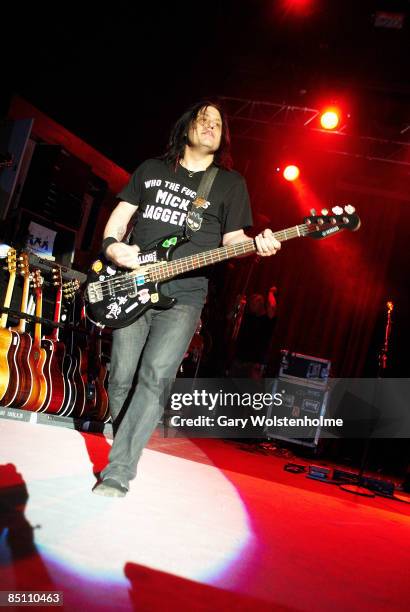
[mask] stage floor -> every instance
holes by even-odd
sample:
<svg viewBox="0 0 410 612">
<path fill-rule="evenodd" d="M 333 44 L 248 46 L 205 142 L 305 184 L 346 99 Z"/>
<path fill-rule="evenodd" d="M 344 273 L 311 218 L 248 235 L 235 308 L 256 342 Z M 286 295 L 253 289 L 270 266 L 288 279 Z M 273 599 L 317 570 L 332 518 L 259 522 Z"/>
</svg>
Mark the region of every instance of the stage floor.
<svg viewBox="0 0 410 612">
<path fill-rule="evenodd" d="M 28 591 L 32 590 L 63 591 L 64 609 L 109 610 L 233 610 L 244 611 L 267 610 L 307 611 L 407 611 L 410 594 L 410 504 L 381 497 L 363 498 L 344 492 L 336 486 L 307 479 L 305 474 L 293 474 L 283 471 L 287 458 L 249 451 L 251 447 L 231 441 L 165 438 L 158 429 L 140 460 L 138 474 L 126 498 L 108 499 L 91 493 L 96 473 L 105 466 L 111 442 L 100 434 L 85 433 L 62 427 L 0 419 L 1 526 L 0 531 L 0 590 Z"/>
</svg>

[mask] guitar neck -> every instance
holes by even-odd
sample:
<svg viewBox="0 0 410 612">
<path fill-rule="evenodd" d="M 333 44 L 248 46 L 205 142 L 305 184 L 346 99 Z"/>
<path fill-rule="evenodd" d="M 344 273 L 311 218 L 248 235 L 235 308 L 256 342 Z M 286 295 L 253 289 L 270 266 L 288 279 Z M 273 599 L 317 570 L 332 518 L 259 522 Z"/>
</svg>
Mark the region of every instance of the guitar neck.
<svg viewBox="0 0 410 612">
<path fill-rule="evenodd" d="M 62 291 L 62 287 L 59 287 L 56 294 L 56 299 L 54 313 L 54 323 L 58 324 L 60 322 L 61 314 Z M 59 327 L 55 327 L 52 332 L 50 336 L 51 339 L 57 342 L 59 341 Z"/>
<path fill-rule="evenodd" d="M 42 316 L 42 289 L 36 289 L 36 307 L 35 311 L 36 317 L 41 318 Z M 34 344 L 40 347 L 41 341 L 41 323 L 36 322 L 34 328 Z"/>
<path fill-rule="evenodd" d="M 245 241 L 221 247 L 211 250 L 177 259 L 166 263 L 162 263 L 156 266 L 155 263 L 150 269 L 149 274 L 151 281 L 161 281 L 166 280 L 186 272 L 236 257 L 249 254 L 256 252 L 257 248 L 254 239 L 249 239 Z M 273 233 L 274 238 L 282 242 L 293 238 L 305 236 L 308 232 L 307 225 L 303 224 Z M 141 272 L 135 271 L 132 275 L 137 276 Z"/>
<path fill-rule="evenodd" d="M 9 308 L 11 303 L 11 299 L 14 287 L 15 281 L 15 273 L 10 273 L 8 284 L 4 301 L 4 307 Z M 0 323 L 0 328 L 6 328 L 8 317 L 8 313 L 4 312 L 1 316 Z"/>
<path fill-rule="evenodd" d="M 24 278 L 22 293 L 21 304 L 20 309 L 22 313 L 27 313 L 29 293 L 30 281 L 28 273 Z M 19 322 L 15 330 L 20 333 L 24 333 L 26 328 L 26 318 L 20 318 Z"/>
</svg>

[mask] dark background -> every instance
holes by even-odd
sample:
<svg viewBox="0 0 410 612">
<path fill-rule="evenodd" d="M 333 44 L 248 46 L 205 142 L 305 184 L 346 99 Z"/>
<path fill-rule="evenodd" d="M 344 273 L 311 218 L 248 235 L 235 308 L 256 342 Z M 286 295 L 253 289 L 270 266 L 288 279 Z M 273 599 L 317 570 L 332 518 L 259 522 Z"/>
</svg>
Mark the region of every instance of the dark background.
<svg viewBox="0 0 410 612">
<path fill-rule="evenodd" d="M 245 133 L 240 122 L 231 121 L 235 167 L 246 176 L 251 195 L 257 232 L 268 225 L 277 230 L 300 223 L 310 208 L 352 202 L 361 214 L 362 228 L 355 234 L 345 233 L 323 242 L 299 241 L 284 246 L 281 255 L 256 265 L 246 291 L 263 291 L 275 283 L 279 289 L 279 316 L 274 346 L 331 359 L 335 375 L 374 375 L 377 371 L 377 354 L 383 337 L 386 300 L 391 299 L 395 304 L 390 366 L 394 375 L 408 376 L 409 304 L 408 300 L 410 167 L 410 88 L 409 83 L 410 5 L 408 1 L 299 0 L 211 1 L 201 3 L 131 2 L 99 3 L 76 2 L 42 5 L 19 2 L 2 8 L 2 110 L 5 115 L 13 92 L 18 94 L 130 173 L 142 160 L 163 152 L 171 125 L 187 106 L 201 98 L 230 97 L 315 108 L 330 102 L 339 104 L 344 112 L 344 135 L 325 137 L 311 129 L 284 121 L 255 132 L 255 123 Z M 210 303 L 210 317 L 227 312 L 243 286 L 250 262 L 237 261 L 215 273 L 214 314 Z M 294 160 L 302 167 L 302 190 L 285 183 L 275 168 Z M 396 14 L 400 28 L 380 27 L 380 15 L 384 11 Z M 218 294 L 218 281 L 225 289 L 223 297 Z"/>
<path fill-rule="evenodd" d="M 7 106 L 7 96 L 14 90 L 130 172 L 142 159 L 162 152 L 170 126 L 185 107 L 203 97 L 223 95 L 315 107 L 324 100 L 332 98 L 346 102 L 357 130 L 364 135 L 398 136 L 409 118 L 409 2 L 389 0 L 255 0 L 209 0 L 205 2 L 120 2 L 110 3 L 64 2 L 53 4 L 14 2 L 2 7 L 2 71 L 3 111 Z M 374 26 L 378 11 L 396 12 L 404 16 L 402 30 Z"/>
</svg>

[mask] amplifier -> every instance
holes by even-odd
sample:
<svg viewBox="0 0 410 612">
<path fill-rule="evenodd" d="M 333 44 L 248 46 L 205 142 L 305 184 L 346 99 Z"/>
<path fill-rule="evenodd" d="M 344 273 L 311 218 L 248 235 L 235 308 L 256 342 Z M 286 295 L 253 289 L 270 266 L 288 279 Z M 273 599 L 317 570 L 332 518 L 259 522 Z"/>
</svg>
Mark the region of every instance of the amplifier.
<svg viewBox="0 0 410 612">
<path fill-rule="evenodd" d="M 37 143 L 34 151 L 20 198 L 19 206 L 43 217 L 46 221 L 53 222 L 74 230 L 79 230 L 83 217 L 83 200 L 91 173 L 91 166 L 68 152 L 59 145 L 51 145 L 43 143 Z"/>
<path fill-rule="evenodd" d="M 327 385 L 331 364 L 330 360 L 294 352 L 285 349 L 280 351 L 280 363 L 277 377 L 273 383 L 272 395 L 276 393 L 282 394 L 282 406 L 271 406 L 268 411 L 267 420 L 269 424 L 265 428 L 265 433 L 268 437 L 286 440 L 294 443 L 312 447 L 316 447 L 319 440 L 321 428 L 321 417 L 325 416 L 329 390 Z"/>
<path fill-rule="evenodd" d="M 285 440 L 298 444 L 313 447 L 317 446 L 321 429 L 320 419 L 325 416 L 328 397 L 328 391 L 326 387 L 317 385 L 314 381 L 293 377 L 282 377 L 273 380 L 272 396 L 277 393 L 281 394 L 282 406 L 269 406 L 266 422 L 270 424 L 265 427 L 265 433 L 268 437 Z M 305 417 L 309 418 L 305 421 Z"/>
</svg>

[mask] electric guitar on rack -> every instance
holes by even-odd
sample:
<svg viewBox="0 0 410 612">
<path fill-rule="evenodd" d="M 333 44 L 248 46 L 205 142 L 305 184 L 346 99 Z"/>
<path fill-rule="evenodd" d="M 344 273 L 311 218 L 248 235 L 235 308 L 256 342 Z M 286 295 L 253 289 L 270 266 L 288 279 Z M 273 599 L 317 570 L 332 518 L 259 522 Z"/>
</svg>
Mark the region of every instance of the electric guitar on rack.
<svg viewBox="0 0 410 612">
<path fill-rule="evenodd" d="M 78 324 L 80 316 L 80 311 L 78 297 L 79 283 L 76 279 L 63 284 L 63 293 L 68 305 L 69 314 L 68 321 L 70 325 L 65 338 L 65 342 L 66 350 L 63 363 L 63 373 L 65 380 L 66 387 L 68 390 L 64 404 L 59 414 L 63 416 L 81 417 L 84 411 L 86 394 L 84 380 L 80 373 L 81 361 L 81 353 L 78 349 L 77 344 L 77 333 L 75 330 Z"/>
<path fill-rule="evenodd" d="M 93 263 L 88 274 L 85 292 L 86 312 L 89 319 L 102 327 L 120 328 L 131 324 L 149 308 L 165 309 L 172 307 L 176 300 L 162 294 L 160 288 L 161 283 L 184 273 L 234 257 L 255 253 L 257 249 L 254 239 L 248 239 L 243 242 L 217 248 L 171 261 L 172 254 L 177 247 L 186 242 L 188 238 L 173 236 L 162 240 L 154 250 L 139 253 L 140 267 L 134 271 L 117 267 L 103 257 Z M 281 242 L 294 238 L 307 236 L 318 239 L 327 237 L 345 229 L 353 231 L 359 229 L 360 221 L 353 206 L 348 205 L 343 208 L 335 206 L 329 214 L 327 210 L 322 210 L 322 215 L 313 215 L 304 219 L 305 223 L 274 233 L 274 237 Z"/>
<path fill-rule="evenodd" d="M 42 339 L 41 345 L 46 351 L 47 355 L 44 370 L 47 382 L 47 392 L 45 401 L 43 407 L 43 411 L 56 414 L 62 410 L 65 399 L 65 382 L 62 370 L 65 351 L 65 344 L 59 340 L 59 327 L 54 327 L 52 333 Z M 52 273 L 53 283 L 57 288 L 55 301 L 54 318 L 54 323 L 59 324 L 61 316 L 62 286 L 61 268 L 57 267 L 53 268 Z"/>
<path fill-rule="evenodd" d="M 15 361 L 15 355 L 19 341 L 18 334 L 11 329 L 7 329 L 8 313 L 3 311 L 0 321 L 0 400 L 2 405 L 8 405 L 3 402 L 3 398 L 7 401 L 9 395 L 15 394 L 15 390 L 18 385 L 18 374 L 17 365 Z M 9 278 L 4 301 L 4 308 L 10 308 L 11 300 L 16 278 L 16 253 L 15 249 L 9 248 L 7 255 L 7 261 L 9 274 Z"/>
<path fill-rule="evenodd" d="M 83 418 L 90 418 L 89 410 L 94 408 L 95 402 L 95 395 L 93 387 L 89 385 L 88 371 L 89 363 L 89 353 L 88 332 L 86 326 L 87 320 L 85 314 L 84 300 L 82 292 L 77 291 L 74 300 L 75 312 L 76 310 L 75 323 L 76 327 L 75 336 L 74 352 L 72 354 L 76 363 L 75 377 L 77 393 L 76 403 L 74 407 L 74 416 L 80 416 Z"/>
<path fill-rule="evenodd" d="M 86 389 L 86 401 L 85 412 L 92 420 L 103 421 L 106 417 L 108 413 L 108 396 L 105 384 L 107 373 L 107 366 L 102 362 L 101 339 L 102 330 L 93 324 L 89 340 L 88 361 Z"/>
</svg>

